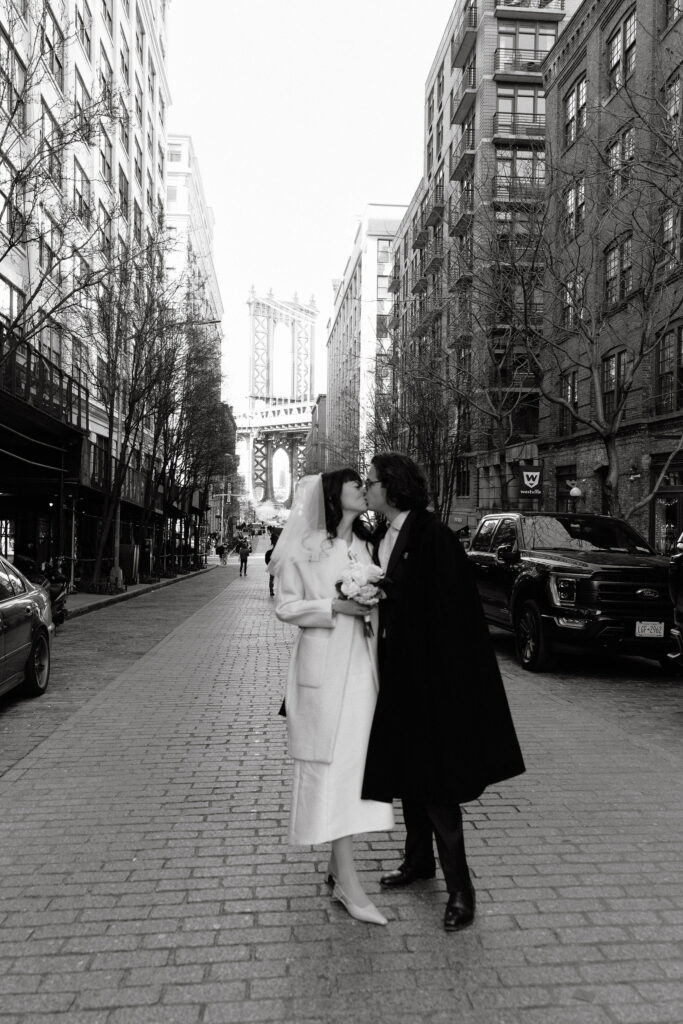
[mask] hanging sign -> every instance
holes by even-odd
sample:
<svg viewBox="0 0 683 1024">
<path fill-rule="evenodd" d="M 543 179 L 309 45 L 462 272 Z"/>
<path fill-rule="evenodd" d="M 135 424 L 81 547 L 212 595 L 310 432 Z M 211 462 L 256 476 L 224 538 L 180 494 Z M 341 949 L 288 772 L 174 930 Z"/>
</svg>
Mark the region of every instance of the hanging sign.
<svg viewBox="0 0 683 1024">
<path fill-rule="evenodd" d="M 542 466 L 533 464 L 519 464 L 520 484 L 519 497 L 535 498 L 542 496 Z"/>
</svg>

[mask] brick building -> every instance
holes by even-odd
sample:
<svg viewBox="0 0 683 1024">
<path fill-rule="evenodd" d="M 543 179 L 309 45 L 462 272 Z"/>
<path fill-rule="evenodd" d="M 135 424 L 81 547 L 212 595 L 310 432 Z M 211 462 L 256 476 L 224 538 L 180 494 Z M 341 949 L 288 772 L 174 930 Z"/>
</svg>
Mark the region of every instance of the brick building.
<svg viewBox="0 0 683 1024">
<path fill-rule="evenodd" d="M 554 226 L 545 299 L 556 308 L 546 310 L 545 327 L 548 352 L 556 361 L 550 388 L 565 399 L 565 407 L 543 402 L 541 408 L 537 451 L 545 469 L 545 508 L 570 508 L 569 488 L 575 483 L 582 493 L 575 507 L 588 511 L 607 511 L 611 470 L 620 501 L 612 511 L 628 513 L 655 488 L 668 457 L 675 452 L 683 431 L 683 297 L 681 286 L 681 194 L 683 175 L 680 134 L 683 45 L 682 5 L 674 0 L 584 0 L 544 64 L 548 143 L 554 162 L 550 224 Z M 653 500 L 634 513 L 632 521 L 661 551 L 668 551 L 683 528 L 683 454 L 673 458 Z M 573 410 L 586 420 L 596 419 L 612 432 L 607 445 L 589 424 L 576 419 Z"/>
</svg>

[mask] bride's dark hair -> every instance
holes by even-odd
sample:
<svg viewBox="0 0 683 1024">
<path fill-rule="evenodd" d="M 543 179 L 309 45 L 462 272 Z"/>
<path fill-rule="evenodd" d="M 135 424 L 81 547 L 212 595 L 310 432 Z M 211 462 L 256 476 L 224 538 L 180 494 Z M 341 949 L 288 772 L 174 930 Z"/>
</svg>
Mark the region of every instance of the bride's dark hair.
<svg viewBox="0 0 683 1024">
<path fill-rule="evenodd" d="M 341 494 L 343 486 L 346 482 L 355 482 L 362 483 L 361 476 L 353 469 L 349 467 L 321 474 L 324 498 L 325 521 L 328 537 L 332 538 L 336 537 L 337 528 L 342 519 L 343 513 L 341 502 Z M 354 520 L 352 528 L 354 533 L 361 539 L 367 541 L 371 540 L 371 531 L 363 521 L 361 516 Z"/>
</svg>

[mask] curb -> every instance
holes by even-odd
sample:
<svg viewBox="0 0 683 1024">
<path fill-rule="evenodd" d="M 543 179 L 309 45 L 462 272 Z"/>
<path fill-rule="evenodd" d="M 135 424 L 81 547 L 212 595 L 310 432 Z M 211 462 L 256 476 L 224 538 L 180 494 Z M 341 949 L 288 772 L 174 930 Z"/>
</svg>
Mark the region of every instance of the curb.
<svg viewBox="0 0 683 1024">
<path fill-rule="evenodd" d="M 66 622 L 81 616 L 101 609 L 107 606 L 132 599 L 157 590 L 212 571 L 219 567 L 214 565 L 170 579 L 160 581 L 157 583 L 145 585 L 144 588 L 130 593 L 126 592 L 119 594 L 106 595 L 100 599 L 76 609 L 69 610 L 67 605 L 67 617 Z"/>
</svg>

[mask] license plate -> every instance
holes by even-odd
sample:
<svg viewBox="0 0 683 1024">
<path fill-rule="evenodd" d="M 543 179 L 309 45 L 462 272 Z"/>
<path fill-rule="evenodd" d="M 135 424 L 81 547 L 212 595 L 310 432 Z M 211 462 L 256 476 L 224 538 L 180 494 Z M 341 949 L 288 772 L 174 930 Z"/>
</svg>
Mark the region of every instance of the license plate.
<svg viewBox="0 0 683 1024">
<path fill-rule="evenodd" d="M 665 634 L 665 623 L 652 621 L 637 621 L 635 628 L 635 637 L 644 637 L 663 638 Z"/>
</svg>

